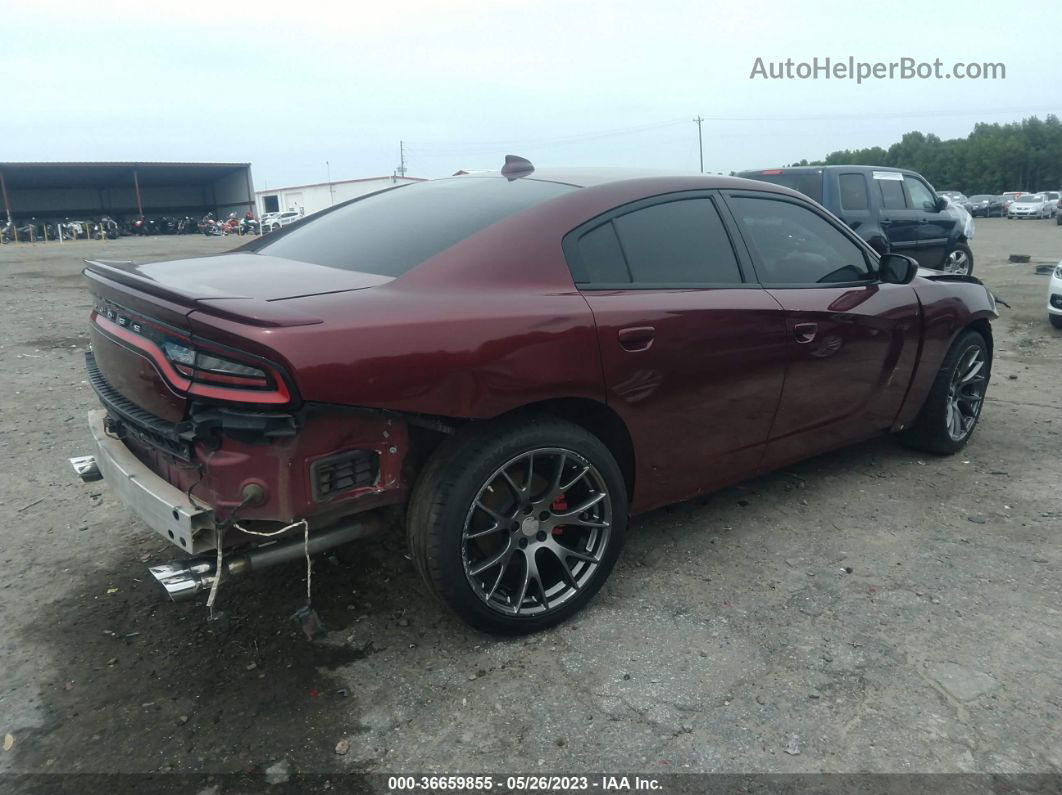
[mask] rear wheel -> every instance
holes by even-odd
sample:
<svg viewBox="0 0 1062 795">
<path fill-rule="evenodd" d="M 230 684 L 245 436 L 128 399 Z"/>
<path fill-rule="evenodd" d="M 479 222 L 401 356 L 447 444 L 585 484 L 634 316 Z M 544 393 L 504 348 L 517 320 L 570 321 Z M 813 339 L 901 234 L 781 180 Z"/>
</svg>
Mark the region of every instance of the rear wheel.
<svg viewBox="0 0 1062 795">
<path fill-rule="evenodd" d="M 1062 315 L 1050 314 L 1049 319 L 1053 327 L 1057 329 L 1062 329 Z"/>
<path fill-rule="evenodd" d="M 977 331 L 971 329 L 962 333 L 953 344 L 942 364 L 916 423 L 901 434 L 901 439 L 911 447 L 940 455 L 950 455 L 962 449 L 972 435 L 978 421 L 990 376 L 991 366 L 991 354 L 985 338 Z"/>
<path fill-rule="evenodd" d="M 586 605 L 607 578 L 619 555 L 627 520 L 627 491 L 619 467 L 603 442 L 579 426 L 550 417 L 529 417 L 491 424 L 447 443 L 434 454 L 415 486 L 408 513 L 408 534 L 413 561 L 434 594 L 470 625 L 488 632 L 524 634 L 560 623 Z"/>
</svg>

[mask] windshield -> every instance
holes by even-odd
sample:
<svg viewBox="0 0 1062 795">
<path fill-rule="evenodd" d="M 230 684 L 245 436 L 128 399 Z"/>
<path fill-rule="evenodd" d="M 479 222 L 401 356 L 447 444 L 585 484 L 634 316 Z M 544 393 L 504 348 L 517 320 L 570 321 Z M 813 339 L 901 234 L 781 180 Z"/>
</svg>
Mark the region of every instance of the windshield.
<svg viewBox="0 0 1062 795">
<path fill-rule="evenodd" d="M 1024 194 L 1018 197 L 1017 202 L 1038 202 L 1042 201 L 1042 197 L 1036 195 L 1028 194 Z"/>
<path fill-rule="evenodd" d="M 396 277 L 461 241 L 511 215 L 576 189 L 570 185 L 524 178 L 511 181 L 501 178 L 458 177 L 431 181 L 388 189 L 347 203 L 298 225 L 273 242 L 267 237 L 256 253 L 380 275 Z"/>
</svg>

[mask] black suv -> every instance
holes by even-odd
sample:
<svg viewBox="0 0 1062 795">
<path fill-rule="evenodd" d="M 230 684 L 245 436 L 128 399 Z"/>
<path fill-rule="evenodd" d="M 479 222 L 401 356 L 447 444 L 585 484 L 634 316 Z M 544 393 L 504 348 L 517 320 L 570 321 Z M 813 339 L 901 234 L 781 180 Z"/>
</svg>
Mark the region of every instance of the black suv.
<svg viewBox="0 0 1062 795">
<path fill-rule="evenodd" d="M 918 173 L 903 169 L 867 166 L 808 166 L 739 172 L 738 176 L 785 186 L 805 194 L 839 217 L 880 253 L 895 252 L 914 257 L 923 267 L 961 274 L 971 274 L 974 262 L 968 239 L 969 215 L 936 195 L 931 185 Z"/>
</svg>

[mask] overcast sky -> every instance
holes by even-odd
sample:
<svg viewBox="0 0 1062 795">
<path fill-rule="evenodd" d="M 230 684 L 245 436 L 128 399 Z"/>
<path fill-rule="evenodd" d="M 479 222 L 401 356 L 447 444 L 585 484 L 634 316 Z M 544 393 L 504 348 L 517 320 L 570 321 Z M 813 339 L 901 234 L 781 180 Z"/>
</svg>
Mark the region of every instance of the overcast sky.
<svg viewBox="0 0 1062 795">
<path fill-rule="evenodd" d="M 0 61 L 5 76 L 0 104 L 0 161 L 105 160 L 182 161 L 251 161 L 257 189 L 325 180 L 327 160 L 334 180 L 389 174 L 398 166 L 399 140 L 406 141 L 408 174 L 433 178 L 463 168 L 499 168 L 505 153 L 521 154 L 539 165 L 622 165 L 687 170 L 698 169 L 697 130 L 691 117 L 703 115 L 705 170 L 725 172 L 814 158 L 836 149 L 890 144 L 912 128 L 947 137 L 966 136 L 976 121 L 1013 121 L 1029 115 L 1062 114 L 1062 3 L 921 1 L 917 2 L 698 2 L 411 0 L 325 4 L 302 0 L 165 4 L 103 0 L 70 4 L 0 0 Z M 947 71 L 955 61 L 1005 63 L 1006 80 L 785 80 L 749 79 L 755 61 L 809 60 L 813 57 L 870 61 L 941 58 Z"/>
</svg>

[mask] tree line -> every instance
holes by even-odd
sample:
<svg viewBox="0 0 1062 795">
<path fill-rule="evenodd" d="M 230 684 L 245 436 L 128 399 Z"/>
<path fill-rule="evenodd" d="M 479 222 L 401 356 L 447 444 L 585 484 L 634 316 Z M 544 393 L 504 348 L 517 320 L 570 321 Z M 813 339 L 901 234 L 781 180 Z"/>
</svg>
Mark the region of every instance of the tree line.
<svg viewBox="0 0 1062 795">
<path fill-rule="evenodd" d="M 873 165 L 905 168 L 919 172 L 938 190 L 959 190 L 967 195 L 984 194 L 999 194 L 1005 191 L 1037 191 L 1062 189 L 1062 123 L 1056 115 L 1049 115 L 1043 120 L 1033 117 L 1012 123 L 978 123 L 967 137 L 944 140 L 935 135 L 916 131 L 907 133 L 887 149 L 880 147 L 835 151 L 818 161 L 803 161 L 791 165 Z"/>
</svg>

